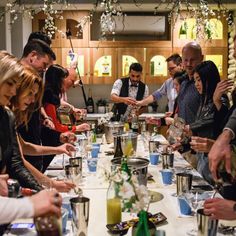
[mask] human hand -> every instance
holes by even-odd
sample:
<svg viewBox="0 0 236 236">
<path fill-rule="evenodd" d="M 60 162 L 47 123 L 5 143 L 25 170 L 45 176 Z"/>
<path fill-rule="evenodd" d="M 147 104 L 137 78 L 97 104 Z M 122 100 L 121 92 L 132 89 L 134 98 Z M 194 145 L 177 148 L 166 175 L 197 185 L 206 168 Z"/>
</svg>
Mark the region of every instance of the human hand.
<svg viewBox="0 0 236 236">
<path fill-rule="evenodd" d="M 213 145 L 215 141 L 215 140 L 210 139 L 206 138 L 199 137 L 195 136 L 193 136 L 192 135 L 190 144 L 192 149 L 198 152 L 203 152 L 208 153 Z"/>
<path fill-rule="evenodd" d="M 75 120 L 85 120 L 87 115 L 87 110 L 86 109 L 82 109 L 74 108 L 73 110 L 75 118 L 77 119 Z"/>
<path fill-rule="evenodd" d="M 174 119 L 170 117 L 165 117 L 165 121 L 166 125 L 169 125 L 167 126 L 174 124 Z"/>
<path fill-rule="evenodd" d="M 166 112 L 165 115 L 165 117 L 169 117 L 174 113 L 172 112 Z"/>
<path fill-rule="evenodd" d="M 88 123 L 84 123 L 80 125 L 77 125 L 76 127 L 76 131 L 80 132 L 85 131 L 89 131 L 90 129 L 90 125 Z"/>
<path fill-rule="evenodd" d="M 57 215 L 58 217 L 61 215 L 61 211 L 62 199 L 58 192 L 54 190 L 49 191 L 47 190 L 43 190 L 29 198 L 31 201 L 33 205 L 34 209 L 34 217 L 42 216 L 47 214 L 50 213 Z"/>
<path fill-rule="evenodd" d="M 218 83 L 216 87 L 215 91 L 213 95 L 213 100 L 215 105 L 217 106 L 217 104 L 221 104 L 221 99 L 222 95 L 228 92 L 232 87 L 234 83 L 234 81 L 233 80 L 225 79 L 227 80 L 223 80 Z"/>
<path fill-rule="evenodd" d="M 236 219 L 236 213 L 233 208 L 236 203 L 235 201 L 228 200 L 219 198 L 214 198 L 210 199 L 207 199 L 204 204 L 204 212 L 206 215 L 210 215 L 210 218 L 215 219 L 234 220 Z"/>
<path fill-rule="evenodd" d="M 75 134 L 69 131 L 65 132 L 60 134 L 60 142 L 63 143 L 74 143 L 76 141 L 76 137 Z"/>
<path fill-rule="evenodd" d="M 139 101 L 137 101 L 136 104 L 136 106 L 144 106 L 143 100 Z"/>
<path fill-rule="evenodd" d="M 52 183 L 52 187 L 56 189 L 57 191 L 62 192 L 68 192 L 72 189 L 76 187 L 76 186 L 72 181 L 68 180 L 64 181 L 66 180 L 53 180 Z"/>
<path fill-rule="evenodd" d="M 228 130 L 224 130 L 223 132 L 218 138 L 213 145 L 208 155 L 209 162 L 209 166 L 213 177 L 216 181 L 218 179 L 217 176 L 217 170 L 219 165 L 221 161 L 225 161 L 225 167 L 227 172 L 230 173 L 231 173 L 231 149 L 230 142 L 232 138 L 232 134 L 231 131 Z"/>
<path fill-rule="evenodd" d="M 51 129 L 55 129 L 55 126 L 52 120 L 48 118 L 45 118 L 43 121 L 43 125 Z"/>
<path fill-rule="evenodd" d="M 137 102 L 136 99 L 129 97 L 124 97 L 123 100 L 126 105 L 136 105 Z"/>
<path fill-rule="evenodd" d="M 174 152 L 175 151 L 180 150 L 182 148 L 182 144 L 179 142 L 177 142 L 171 145 L 171 146 Z"/>
<path fill-rule="evenodd" d="M 8 189 L 7 180 L 9 177 L 9 175 L 7 174 L 0 174 L 0 195 L 2 196 L 6 196 L 4 197 L 8 196 Z"/>
<path fill-rule="evenodd" d="M 57 150 L 57 153 L 55 154 L 66 154 L 70 156 L 72 156 L 72 152 L 75 152 L 76 151 L 75 147 L 71 144 L 69 143 L 65 143 L 65 144 L 58 146 L 56 150 Z"/>
</svg>

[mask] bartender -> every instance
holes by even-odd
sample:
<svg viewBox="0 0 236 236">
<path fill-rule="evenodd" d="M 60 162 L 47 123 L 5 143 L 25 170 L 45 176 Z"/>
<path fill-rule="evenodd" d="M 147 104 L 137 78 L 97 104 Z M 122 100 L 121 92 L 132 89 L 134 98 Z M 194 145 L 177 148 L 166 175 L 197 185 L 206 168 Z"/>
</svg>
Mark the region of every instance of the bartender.
<svg viewBox="0 0 236 236">
<path fill-rule="evenodd" d="M 136 102 L 141 100 L 145 98 L 149 95 L 149 90 L 147 85 L 142 82 L 141 83 L 142 73 L 142 65 L 138 63 L 133 63 L 130 65 L 129 72 L 129 77 L 122 78 L 115 81 L 112 88 L 111 95 L 111 99 L 115 104 L 113 109 L 114 113 L 118 115 L 119 119 L 123 114 L 124 118 L 128 118 L 130 114 L 132 109 L 136 104 Z M 139 113 L 143 112 L 142 108 Z"/>
</svg>

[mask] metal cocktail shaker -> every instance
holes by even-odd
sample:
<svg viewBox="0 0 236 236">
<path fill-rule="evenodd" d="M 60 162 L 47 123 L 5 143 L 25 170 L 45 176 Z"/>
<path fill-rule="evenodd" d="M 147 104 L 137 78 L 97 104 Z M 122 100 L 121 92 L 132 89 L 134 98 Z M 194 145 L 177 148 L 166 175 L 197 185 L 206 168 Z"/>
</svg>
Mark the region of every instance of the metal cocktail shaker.
<svg viewBox="0 0 236 236">
<path fill-rule="evenodd" d="M 89 203 L 90 199 L 85 197 L 78 197 L 70 199 L 70 200 L 72 212 L 72 225 L 73 235 L 76 236 L 87 236 L 88 223 L 89 219 Z"/>
</svg>

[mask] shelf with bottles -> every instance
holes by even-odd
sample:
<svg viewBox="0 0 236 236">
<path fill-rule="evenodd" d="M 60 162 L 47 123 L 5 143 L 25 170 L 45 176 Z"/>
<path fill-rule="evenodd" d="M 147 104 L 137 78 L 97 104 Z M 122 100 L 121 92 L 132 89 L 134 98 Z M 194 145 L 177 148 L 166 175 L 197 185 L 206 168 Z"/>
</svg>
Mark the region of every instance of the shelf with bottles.
<svg viewBox="0 0 236 236">
<path fill-rule="evenodd" d="M 71 65 L 75 65 L 75 61 L 77 61 L 77 65 L 79 72 L 80 75 L 84 84 L 89 84 L 90 80 L 89 75 L 89 64 L 88 66 L 89 58 L 88 60 L 89 54 L 89 49 L 79 48 L 74 48 L 74 52 L 73 54 L 72 49 L 68 48 L 62 48 L 61 53 L 62 51 L 61 65 L 66 68 L 70 68 Z"/>
<path fill-rule="evenodd" d="M 226 17 L 214 18 L 209 19 L 209 23 L 205 25 L 203 30 L 203 26 L 200 28 L 202 29 L 200 33 L 197 33 L 197 28 L 198 26 L 195 18 L 188 18 L 184 19 L 185 15 L 186 16 L 183 12 L 183 19 L 176 22 L 175 27 L 173 27 L 173 46 L 176 47 L 180 47 L 184 46 L 187 42 L 197 40 L 202 46 L 207 47 L 222 47 L 227 46 L 227 32 L 228 28 L 226 20 Z M 203 32 L 205 33 L 204 38 L 200 36 L 200 37 L 197 38 L 197 34 L 199 36 Z"/>
<path fill-rule="evenodd" d="M 168 77 L 167 63 L 166 60 L 172 53 L 172 49 L 170 48 L 157 49 L 155 48 L 147 48 L 146 51 L 146 83 L 153 84 L 160 84 L 164 82 Z"/>
<path fill-rule="evenodd" d="M 90 66 L 91 76 L 91 80 L 90 82 L 94 84 L 113 84 L 115 80 L 116 76 L 116 66 L 115 68 L 117 55 L 116 53 L 116 49 L 102 48 L 93 48 L 91 49 L 90 50 Z"/>
<path fill-rule="evenodd" d="M 228 54 L 226 49 L 224 48 L 203 48 L 204 60 L 209 60 L 213 61 L 216 65 L 219 71 L 220 75 L 222 79 L 226 79 L 227 77 L 227 71 L 228 65 L 227 58 Z"/>
<path fill-rule="evenodd" d="M 132 56 L 128 55 L 122 55 L 122 77 L 125 77 L 129 76 L 129 68 L 132 63 L 134 63 L 138 62 L 137 59 Z"/>
<path fill-rule="evenodd" d="M 132 63 L 140 63 L 143 67 L 143 76 L 144 74 L 145 69 L 144 58 L 144 48 L 118 48 L 118 78 L 125 77 L 127 77 L 129 74 L 129 68 Z"/>
</svg>

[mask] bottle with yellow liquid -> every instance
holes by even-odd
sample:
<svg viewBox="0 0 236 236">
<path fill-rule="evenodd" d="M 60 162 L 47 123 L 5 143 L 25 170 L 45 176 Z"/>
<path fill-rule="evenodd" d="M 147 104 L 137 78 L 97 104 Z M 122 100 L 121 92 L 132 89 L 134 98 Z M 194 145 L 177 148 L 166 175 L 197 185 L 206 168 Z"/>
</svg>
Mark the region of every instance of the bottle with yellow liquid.
<svg viewBox="0 0 236 236">
<path fill-rule="evenodd" d="M 116 224 L 120 222 L 121 222 L 121 199 L 118 194 L 119 192 L 119 188 L 118 184 L 113 181 L 111 181 L 107 192 L 107 224 Z"/>
<path fill-rule="evenodd" d="M 124 148 L 123 152 L 124 156 L 129 157 L 133 155 L 134 150 L 133 148 L 132 139 L 130 134 L 129 133 L 124 147 Z"/>
</svg>

